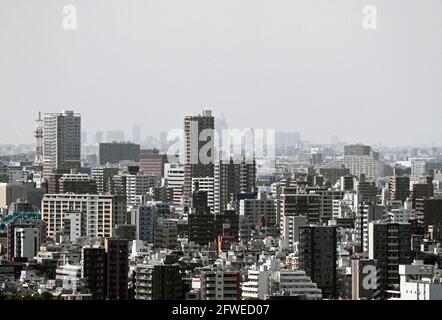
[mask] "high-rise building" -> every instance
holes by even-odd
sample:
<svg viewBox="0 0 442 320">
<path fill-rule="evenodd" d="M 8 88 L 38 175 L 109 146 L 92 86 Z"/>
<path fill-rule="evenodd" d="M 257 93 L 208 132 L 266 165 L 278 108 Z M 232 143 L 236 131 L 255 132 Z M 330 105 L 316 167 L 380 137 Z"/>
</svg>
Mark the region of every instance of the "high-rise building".
<svg viewBox="0 0 442 320">
<path fill-rule="evenodd" d="M 241 159 L 241 161 L 235 161 L 232 159 L 229 160 L 216 162 L 214 169 L 215 180 L 214 181 L 214 213 L 220 213 L 227 209 L 229 203 L 236 200 L 236 195 L 242 193 L 253 193 L 256 189 L 256 164 L 254 160 L 248 161 L 245 159 Z"/>
<path fill-rule="evenodd" d="M 167 188 L 173 188 L 173 204 L 181 204 L 182 200 L 184 180 L 184 167 L 177 163 L 167 163 L 164 165 L 165 169 L 165 181 Z"/>
<path fill-rule="evenodd" d="M 409 264 L 411 261 L 411 244 L 412 226 L 409 224 L 387 223 L 382 223 L 370 222 L 368 235 L 369 243 L 368 247 L 369 259 L 376 259 L 378 263 L 380 283 L 380 293 L 382 297 L 396 297 L 400 294 L 399 285 L 399 265 L 404 264 Z"/>
<path fill-rule="evenodd" d="M 155 175 L 159 176 L 164 177 L 164 167 L 167 162 L 168 164 L 168 156 L 165 154 L 159 154 L 158 149 L 152 149 L 148 150 L 140 150 L 140 160 L 139 158 L 140 165 L 140 170 L 143 174 L 148 175 Z"/>
<path fill-rule="evenodd" d="M 26 258 L 30 261 L 33 260 L 40 248 L 40 244 L 44 242 L 46 238 L 45 231 L 46 233 L 46 227 L 43 221 L 39 220 L 22 219 L 7 225 L 7 255 L 8 261 L 12 261 L 16 258 Z"/>
<path fill-rule="evenodd" d="M 44 175 L 45 177 L 58 170 L 79 170 L 81 158 L 81 115 L 73 112 L 74 111 L 65 111 L 62 113 L 45 113 L 43 121 L 43 147 L 44 169 Z"/>
<path fill-rule="evenodd" d="M 385 217 L 386 212 L 384 206 L 376 205 L 370 202 L 364 202 L 359 205 L 358 210 L 356 214 L 355 225 L 355 246 L 357 252 L 368 252 L 368 223 L 375 221 L 383 222 Z"/>
<path fill-rule="evenodd" d="M 281 235 L 281 238 L 286 246 L 292 249 L 295 247 L 295 243 L 299 243 L 299 228 L 302 227 L 307 226 L 307 217 L 300 215 L 301 216 L 285 215 L 284 218 L 284 229 Z"/>
<path fill-rule="evenodd" d="M 212 177 L 202 177 L 200 178 L 192 178 L 192 193 L 196 192 L 197 191 L 201 191 L 206 192 L 207 196 L 207 204 L 210 209 L 210 212 L 213 213 L 215 212 L 214 190 L 214 180 L 216 180 Z"/>
<path fill-rule="evenodd" d="M 214 147 L 214 118 L 210 110 L 203 110 L 200 115 L 192 116 L 186 116 L 184 122 L 184 129 L 185 135 L 184 139 L 185 147 L 184 151 L 185 155 L 184 171 L 185 171 L 183 194 L 184 200 L 187 203 L 192 191 L 192 179 L 197 178 L 214 177 L 214 160 L 215 156 Z"/>
<path fill-rule="evenodd" d="M 344 166 L 349 169 L 351 174 L 357 176 L 365 175 L 369 178 L 379 178 L 383 176 L 383 164 L 379 160 L 379 156 L 377 152 L 372 151 L 371 147 L 357 144 L 355 145 L 351 145 L 345 146 L 344 161 Z"/>
<path fill-rule="evenodd" d="M 410 196 L 410 178 L 407 176 L 391 176 L 389 182 L 390 200 L 399 200 L 403 202 Z"/>
<path fill-rule="evenodd" d="M 105 238 L 105 249 L 107 257 L 107 299 L 112 300 L 128 300 L 128 283 L 129 261 L 129 253 L 128 242 L 127 240 L 111 238 Z"/>
<path fill-rule="evenodd" d="M 42 219 L 47 225 L 47 237 L 56 240 L 62 233 L 64 226 L 64 217 L 65 213 L 75 211 L 81 212 L 84 225 L 84 234 L 81 236 L 94 237 L 108 237 L 112 236 L 112 230 L 116 224 L 126 224 L 126 199 L 122 197 L 107 195 L 71 194 L 49 194 L 44 196 L 42 203 Z"/>
<path fill-rule="evenodd" d="M 177 245 L 178 231 L 178 219 L 169 219 L 160 217 L 156 219 L 154 231 L 154 243 L 153 241 L 155 247 L 160 248 L 175 249 Z"/>
<path fill-rule="evenodd" d="M 311 279 L 322 291 L 324 297 L 335 298 L 337 294 L 337 272 L 336 268 L 337 254 L 337 240 L 336 227 L 332 226 L 307 226 L 299 228 L 299 268 L 305 272 Z"/>
<path fill-rule="evenodd" d="M 13 254 L 14 258 L 25 258 L 27 262 L 33 261 L 39 250 L 40 246 L 40 228 L 24 227 L 15 227 L 14 230 L 14 241 Z"/>
<path fill-rule="evenodd" d="M 106 167 L 98 167 L 96 168 L 92 168 L 91 176 L 94 181 L 96 182 L 97 188 L 97 193 L 100 194 L 108 194 L 111 192 L 112 178 L 113 176 L 118 175 L 119 171 L 119 169 L 118 168 Z"/>
<path fill-rule="evenodd" d="M 373 181 L 367 181 L 366 182 L 365 177 L 361 177 L 361 178 L 356 184 L 356 191 L 359 196 L 359 202 L 374 202 L 376 201 L 376 197 L 378 193 L 378 189 L 375 182 Z"/>
<path fill-rule="evenodd" d="M 84 224 L 82 224 L 82 213 L 79 211 L 70 211 L 72 212 L 66 211 L 63 216 L 63 228 L 61 232 L 62 240 L 64 240 L 59 242 L 70 242 L 75 243 L 84 233 Z"/>
<path fill-rule="evenodd" d="M 192 241 L 202 246 L 207 245 L 210 243 L 215 241 L 216 237 L 215 215 L 210 212 L 210 208 L 207 204 L 207 192 L 201 191 L 197 191 L 193 193 L 191 200 L 192 210 L 188 217 L 189 241 Z"/>
<path fill-rule="evenodd" d="M 131 223 L 136 226 L 136 240 L 140 240 L 145 241 L 149 243 L 153 243 L 154 239 L 154 232 L 156 217 L 156 206 L 154 202 L 149 204 L 144 204 L 131 209 Z"/>
<path fill-rule="evenodd" d="M 350 145 L 344 146 L 344 154 L 348 156 L 370 156 L 372 151 L 371 147 L 359 144 L 353 144 L 355 145 Z"/>
<path fill-rule="evenodd" d="M 87 194 L 97 194 L 97 185 L 95 181 L 90 176 L 86 174 L 82 174 L 78 173 L 79 174 L 65 174 L 61 176 L 58 182 L 59 186 L 58 193 L 66 193 Z"/>
<path fill-rule="evenodd" d="M 107 281 L 107 273 L 106 275 L 107 260 L 105 248 L 99 247 L 84 247 L 82 250 L 82 278 L 85 279 L 86 286 L 91 290 L 92 296 L 94 300 L 105 300 L 107 293 L 106 287 Z"/>
<path fill-rule="evenodd" d="M 99 143 L 99 165 L 113 164 L 117 164 L 121 161 L 131 161 L 138 162 L 140 158 L 140 145 L 131 143 L 119 142 L 114 142 L 110 143 Z"/>
<path fill-rule="evenodd" d="M 422 199 L 416 199 L 416 218 L 419 224 L 424 227 L 425 231 L 430 233 L 430 237 L 437 240 L 442 240 L 442 199 L 430 198 L 426 198 Z"/>
<path fill-rule="evenodd" d="M 324 187 L 315 187 L 311 188 L 310 187 L 306 188 L 307 193 L 317 194 L 321 195 L 319 199 L 320 201 L 320 222 L 324 224 L 333 218 L 333 200 L 341 200 L 344 198 L 345 192 L 343 191 L 331 189 Z"/>
<path fill-rule="evenodd" d="M 430 175 L 436 170 L 441 170 L 442 168 L 442 161 L 440 160 L 429 158 L 427 159 L 420 158 L 416 159 L 412 159 L 411 162 L 411 176 L 414 177 L 424 177 Z"/>
<path fill-rule="evenodd" d="M 251 239 L 253 233 L 258 225 L 262 224 L 266 235 L 276 236 L 279 232 L 279 221 L 277 221 L 276 203 L 274 199 L 267 199 L 263 197 L 259 197 L 258 199 L 244 199 L 239 201 L 239 221 L 240 225 L 239 232 L 240 240 L 246 242 Z"/>
<path fill-rule="evenodd" d="M 340 187 L 341 191 L 350 191 L 354 190 L 355 178 L 351 175 L 345 175 L 340 178 Z"/>
<path fill-rule="evenodd" d="M 413 184 L 411 194 L 412 202 L 412 206 L 414 210 L 415 208 L 417 199 L 431 198 L 434 194 L 434 188 L 432 176 L 428 176 L 425 183 L 421 182 Z"/>
<path fill-rule="evenodd" d="M 285 216 L 298 216 L 302 215 L 307 217 L 308 224 L 320 224 L 320 207 L 321 195 L 314 193 L 306 193 L 299 190 L 295 187 L 284 187 L 280 196 L 280 229 L 281 233 L 286 229 L 284 224 L 286 220 L 285 221 Z"/>
<path fill-rule="evenodd" d="M 341 177 L 350 175 L 350 170 L 344 167 L 328 167 L 324 168 L 320 168 L 319 170 L 319 174 L 323 176 L 326 181 L 329 181 L 332 186 L 337 182 L 338 182 Z"/>
<path fill-rule="evenodd" d="M 159 184 L 161 180 L 160 176 L 149 175 L 139 174 L 129 174 L 125 175 L 126 179 L 126 186 L 127 204 L 129 207 L 133 207 L 142 204 L 143 200 L 143 196 L 144 196 L 149 192 L 151 188 L 155 187 Z"/>
</svg>

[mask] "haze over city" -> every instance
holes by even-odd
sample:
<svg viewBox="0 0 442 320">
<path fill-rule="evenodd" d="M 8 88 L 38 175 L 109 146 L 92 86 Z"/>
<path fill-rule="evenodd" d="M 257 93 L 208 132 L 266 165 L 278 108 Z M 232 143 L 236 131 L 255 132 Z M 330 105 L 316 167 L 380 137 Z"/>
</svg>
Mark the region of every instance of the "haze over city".
<svg viewBox="0 0 442 320">
<path fill-rule="evenodd" d="M 220 2 L 203 0 L 175 1 L 125 1 L 123 6 L 121 1 L 71 1 L 78 11 L 78 30 L 64 30 L 62 24 L 64 2 L 47 0 L 19 2 L 1 0 L 0 5 L 0 85 L 2 89 L 0 105 L 8 121 L 2 121 L 0 143 L 33 143 L 34 121 L 38 112 L 58 112 L 63 109 L 79 111 L 83 117 L 82 129 L 88 132 L 90 141 L 95 130 L 124 130 L 129 138 L 133 124 L 142 124 L 145 135 L 182 126 L 183 116 L 201 111 L 202 106 L 212 109 L 216 117 L 223 112 L 230 127 L 276 128 L 280 130 L 301 132 L 303 139 L 328 144 L 331 135 L 337 135 L 341 141 L 393 145 L 437 145 L 442 136 L 440 123 L 442 95 L 439 85 L 442 79 L 442 65 L 440 61 L 442 22 L 440 15 L 442 5 L 441 1 L 370 1 L 378 10 L 378 30 L 364 30 L 361 26 L 363 1 L 274 1 L 228 0 Z"/>
</svg>

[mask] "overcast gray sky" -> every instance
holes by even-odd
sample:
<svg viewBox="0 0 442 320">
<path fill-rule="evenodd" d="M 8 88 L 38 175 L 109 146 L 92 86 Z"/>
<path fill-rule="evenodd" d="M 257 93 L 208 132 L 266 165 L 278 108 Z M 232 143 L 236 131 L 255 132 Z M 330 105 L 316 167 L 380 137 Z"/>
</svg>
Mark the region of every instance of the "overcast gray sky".
<svg viewBox="0 0 442 320">
<path fill-rule="evenodd" d="M 442 0 L 386 0 L 380 1 L 334 0 L 67 0 L 0 0 L 0 100 L 1 116 L 0 143 L 33 143 L 32 132 L 37 111 L 54 112 L 70 109 L 83 113 L 83 128 L 88 131 L 90 138 L 96 130 L 123 129 L 130 135 L 132 124 L 143 124 L 145 135 L 158 131 L 182 126 L 184 115 L 198 112 L 202 106 L 211 106 L 217 115 L 222 111 L 231 127 L 275 128 L 288 131 L 299 131 L 306 140 L 328 143 L 332 134 L 347 142 L 383 143 L 391 145 L 432 144 L 441 145 L 442 86 Z M 367 4 L 376 5 L 378 12 L 378 29 L 369 31 L 362 28 L 362 7 Z M 75 5 L 78 16 L 78 30 L 64 30 L 62 8 L 66 5 Z"/>
</svg>

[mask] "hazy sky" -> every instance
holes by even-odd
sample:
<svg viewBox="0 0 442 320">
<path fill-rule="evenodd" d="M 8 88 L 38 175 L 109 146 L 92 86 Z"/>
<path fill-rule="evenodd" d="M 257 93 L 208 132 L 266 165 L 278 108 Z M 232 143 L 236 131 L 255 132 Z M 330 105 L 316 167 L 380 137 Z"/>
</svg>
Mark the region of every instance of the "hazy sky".
<svg viewBox="0 0 442 320">
<path fill-rule="evenodd" d="M 82 113 L 84 130 L 88 132 L 90 141 L 94 131 L 123 129 L 130 138 L 132 124 L 142 123 L 145 135 L 171 128 L 182 127 L 184 115 L 199 112 L 202 106 L 210 106 L 217 115 L 223 112 L 231 127 L 273 128 L 301 132 L 304 139 L 326 143 L 334 133 L 343 141 L 398 145 L 423 143 L 441 145 L 442 131 L 442 0 L 386 0 L 380 1 L 334 0 L 68 0 L 0 0 L 0 104 L 1 112 L 0 143 L 33 143 L 32 133 L 37 111 L 54 112 L 71 109 Z M 378 30 L 364 30 L 362 7 L 367 4 L 376 5 L 378 12 Z M 78 30 L 66 30 L 62 28 L 63 15 L 62 10 L 65 5 L 75 5 L 78 16 Z"/>
</svg>

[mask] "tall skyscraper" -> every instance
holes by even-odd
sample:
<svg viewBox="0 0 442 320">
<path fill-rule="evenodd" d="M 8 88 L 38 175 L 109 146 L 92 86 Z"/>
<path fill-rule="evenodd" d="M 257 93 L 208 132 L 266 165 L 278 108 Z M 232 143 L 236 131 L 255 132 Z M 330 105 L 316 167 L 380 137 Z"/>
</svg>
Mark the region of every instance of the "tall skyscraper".
<svg viewBox="0 0 442 320">
<path fill-rule="evenodd" d="M 332 226 L 325 227 L 321 226 L 306 226 L 299 228 L 299 268 L 305 271 L 311 278 L 323 292 L 323 296 L 332 298 L 336 297 L 337 290 L 336 286 L 337 282 L 337 272 L 336 268 L 337 252 L 337 240 L 336 227 Z"/>
<path fill-rule="evenodd" d="M 80 114 L 69 111 L 63 111 L 63 113 L 45 113 L 43 121 L 43 146 L 44 168 L 44 175 L 45 177 L 57 170 L 68 171 L 73 169 L 75 170 L 79 170 L 81 157 L 81 118 Z"/>
<path fill-rule="evenodd" d="M 214 213 L 221 213 L 227 209 L 227 205 L 231 200 L 235 200 L 235 195 L 242 193 L 252 193 L 256 191 L 256 165 L 255 161 L 247 161 L 244 159 L 240 162 L 236 162 L 231 159 L 227 161 L 220 161 L 215 164 L 214 175 L 215 175 L 214 190 L 215 201 L 214 206 Z"/>
<path fill-rule="evenodd" d="M 185 141 L 185 161 L 184 168 L 185 174 L 183 192 L 184 201 L 187 203 L 192 191 L 192 178 L 214 177 L 214 118 L 210 110 L 203 110 L 200 115 L 192 116 L 186 116 L 184 121 Z"/>
</svg>

